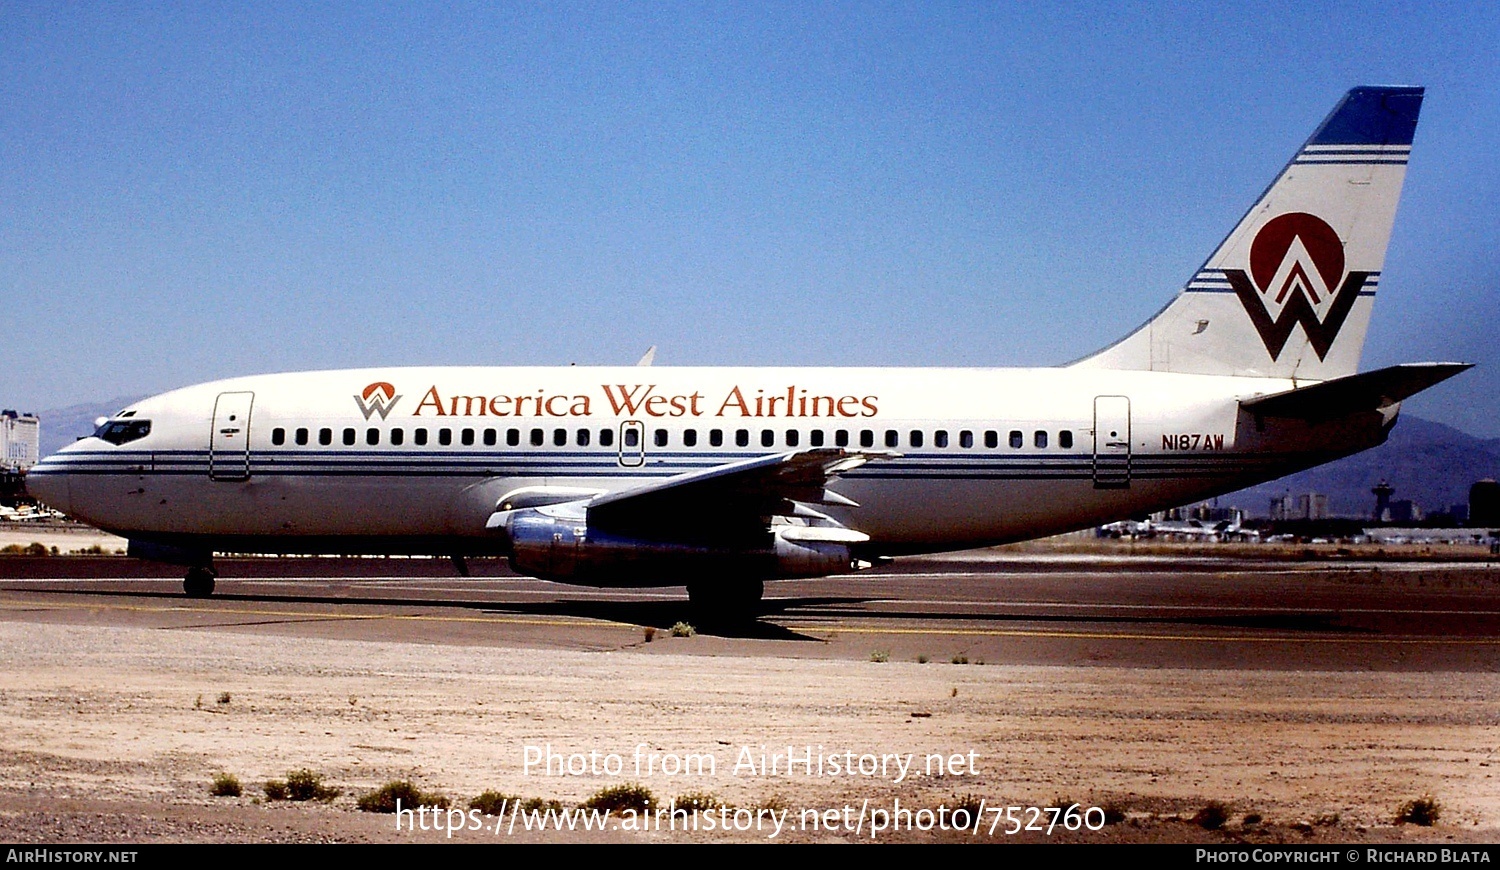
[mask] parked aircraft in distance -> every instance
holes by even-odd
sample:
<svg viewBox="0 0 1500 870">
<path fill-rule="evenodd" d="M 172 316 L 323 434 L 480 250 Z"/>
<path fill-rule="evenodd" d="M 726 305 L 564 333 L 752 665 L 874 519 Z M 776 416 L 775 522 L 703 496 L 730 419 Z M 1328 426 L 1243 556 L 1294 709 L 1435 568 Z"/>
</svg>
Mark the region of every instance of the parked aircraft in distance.
<svg viewBox="0 0 1500 870">
<path fill-rule="evenodd" d="M 1310 467 L 1384 442 L 1404 399 L 1469 367 L 1460 363 L 1416 363 L 1357 373 L 1423 93 L 1416 87 L 1362 87 L 1349 91 L 1170 304 L 1117 343 L 1073 364 L 1046 368 L 393 368 L 258 375 L 188 387 L 136 402 L 30 471 L 31 493 L 73 516 L 130 540 L 130 554 L 187 565 L 186 593 L 207 596 L 214 589 L 213 552 L 429 554 L 447 556 L 508 555 L 515 571 L 551 580 L 602 587 L 686 585 L 694 606 L 716 613 L 753 611 L 766 580 L 842 573 L 902 555 L 978 547 L 1060 533 L 1195 501 Z"/>
</svg>

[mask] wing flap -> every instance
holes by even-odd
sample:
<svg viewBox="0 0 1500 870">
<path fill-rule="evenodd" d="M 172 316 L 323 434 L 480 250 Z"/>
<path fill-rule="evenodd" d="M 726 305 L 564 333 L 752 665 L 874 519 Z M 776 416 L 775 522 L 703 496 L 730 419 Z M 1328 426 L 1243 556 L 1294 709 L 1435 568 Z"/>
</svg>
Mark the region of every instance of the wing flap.
<svg viewBox="0 0 1500 870">
<path fill-rule="evenodd" d="M 794 513 L 794 503 L 854 506 L 853 501 L 826 488 L 839 475 L 875 459 L 890 458 L 898 454 L 876 451 L 852 451 L 841 448 L 815 448 L 749 459 L 679 475 L 595 498 L 587 504 L 589 525 L 604 528 L 630 528 L 688 520 L 713 522 Z"/>
</svg>

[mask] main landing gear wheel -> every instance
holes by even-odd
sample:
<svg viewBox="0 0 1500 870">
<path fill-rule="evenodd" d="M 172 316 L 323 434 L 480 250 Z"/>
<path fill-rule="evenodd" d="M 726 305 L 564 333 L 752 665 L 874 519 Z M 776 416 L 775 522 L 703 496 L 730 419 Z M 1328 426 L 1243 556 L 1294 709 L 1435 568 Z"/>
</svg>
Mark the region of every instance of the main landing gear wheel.
<svg viewBox="0 0 1500 870">
<path fill-rule="evenodd" d="M 696 619 L 706 623 L 726 623 L 752 621 L 759 615 L 764 588 L 763 580 L 719 580 L 687 585 L 691 609 Z"/>
<path fill-rule="evenodd" d="M 183 583 L 184 593 L 191 598 L 206 598 L 212 595 L 215 585 L 215 572 L 208 568 L 196 567 L 190 569 Z"/>
</svg>

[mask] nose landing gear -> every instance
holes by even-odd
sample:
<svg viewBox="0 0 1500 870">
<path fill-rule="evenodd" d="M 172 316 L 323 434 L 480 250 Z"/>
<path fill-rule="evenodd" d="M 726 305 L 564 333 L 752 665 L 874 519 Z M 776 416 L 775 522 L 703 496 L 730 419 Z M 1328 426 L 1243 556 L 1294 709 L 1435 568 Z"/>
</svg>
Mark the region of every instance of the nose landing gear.
<svg viewBox="0 0 1500 870">
<path fill-rule="evenodd" d="M 202 566 L 190 568 L 183 582 L 184 592 L 188 598 L 207 598 L 211 596 L 214 590 L 216 573 L 213 569 Z"/>
</svg>

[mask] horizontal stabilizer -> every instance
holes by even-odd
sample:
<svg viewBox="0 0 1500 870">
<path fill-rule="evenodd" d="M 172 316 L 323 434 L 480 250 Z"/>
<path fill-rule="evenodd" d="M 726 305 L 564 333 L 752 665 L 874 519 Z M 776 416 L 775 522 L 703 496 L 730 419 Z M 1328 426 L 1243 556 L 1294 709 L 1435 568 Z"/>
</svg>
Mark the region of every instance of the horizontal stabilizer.
<svg viewBox="0 0 1500 870">
<path fill-rule="evenodd" d="M 1470 368 L 1472 363 L 1414 363 L 1400 365 L 1343 377 L 1280 393 L 1240 400 L 1244 409 L 1259 415 L 1314 420 L 1327 419 L 1362 410 L 1374 410 L 1396 403 Z"/>
</svg>

